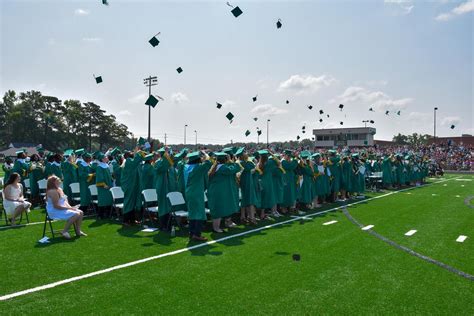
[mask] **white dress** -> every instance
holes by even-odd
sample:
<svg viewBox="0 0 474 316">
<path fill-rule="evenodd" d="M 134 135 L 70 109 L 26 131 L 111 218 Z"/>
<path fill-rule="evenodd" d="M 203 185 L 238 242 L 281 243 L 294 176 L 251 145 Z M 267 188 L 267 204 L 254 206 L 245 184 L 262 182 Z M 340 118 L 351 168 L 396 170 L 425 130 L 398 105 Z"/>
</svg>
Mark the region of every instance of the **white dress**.
<svg viewBox="0 0 474 316">
<path fill-rule="evenodd" d="M 46 207 L 48 214 L 51 219 L 63 220 L 67 220 L 73 216 L 77 214 L 74 210 L 70 209 L 65 210 L 61 209 L 56 209 L 50 197 L 48 195 Z M 58 205 L 66 207 L 65 202 L 67 201 L 67 197 L 66 195 L 62 195 L 59 200 Z"/>
<path fill-rule="evenodd" d="M 9 185 L 4 189 L 3 194 L 3 206 L 6 212 L 9 216 L 13 215 L 14 212 L 17 207 L 21 205 L 26 205 L 30 204 L 26 201 L 10 201 L 5 199 L 5 192 L 7 189 L 9 194 L 8 194 L 10 199 L 16 200 L 20 198 L 23 188 L 21 184 L 18 184 L 18 188 L 14 187 L 13 185 Z"/>
</svg>

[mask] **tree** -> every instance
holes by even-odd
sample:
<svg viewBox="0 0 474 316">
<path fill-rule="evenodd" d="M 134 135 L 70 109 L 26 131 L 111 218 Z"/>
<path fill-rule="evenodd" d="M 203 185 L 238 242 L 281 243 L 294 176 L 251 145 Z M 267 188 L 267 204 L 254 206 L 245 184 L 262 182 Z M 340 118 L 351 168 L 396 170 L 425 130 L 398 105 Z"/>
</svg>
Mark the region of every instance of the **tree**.
<svg viewBox="0 0 474 316">
<path fill-rule="evenodd" d="M 408 143 L 408 139 L 407 136 L 403 135 L 399 133 L 399 134 L 393 137 L 392 141 L 396 144 L 400 145 L 404 145 Z"/>
</svg>

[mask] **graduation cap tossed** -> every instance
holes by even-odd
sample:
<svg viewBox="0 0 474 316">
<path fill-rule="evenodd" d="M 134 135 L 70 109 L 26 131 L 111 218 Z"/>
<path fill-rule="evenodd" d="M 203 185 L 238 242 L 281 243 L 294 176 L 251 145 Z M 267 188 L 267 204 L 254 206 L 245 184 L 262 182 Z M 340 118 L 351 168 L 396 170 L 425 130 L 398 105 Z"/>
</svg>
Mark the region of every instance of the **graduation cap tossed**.
<svg viewBox="0 0 474 316">
<path fill-rule="evenodd" d="M 328 113 L 327 116 L 328 119 L 330 117 Z"/>
<path fill-rule="evenodd" d="M 276 22 L 277 29 L 280 29 L 282 26 L 281 19 L 277 19 L 279 20 Z"/>
<path fill-rule="evenodd" d="M 254 95 L 256 96 L 252 97 L 253 102 L 256 102 L 257 100 L 257 96 L 259 95 Z"/>
<path fill-rule="evenodd" d="M 232 123 L 234 116 L 231 112 L 228 112 L 227 116 L 226 114 L 226 118 L 231 122 L 229 123 Z"/>
<path fill-rule="evenodd" d="M 253 120 L 256 121 L 259 119 L 256 117 L 254 117 Z"/>
<path fill-rule="evenodd" d="M 341 120 L 340 125 L 343 125 L 343 122 Z"/>
<path fill-rule="evenodd" d="M 155 35 L 148 41 L 152 47 L 156 47 L 160 42 L 157 37 L 161 32 L 159 32 Z"/>
<path fill-rule="evenodd" d="M 286 104 L 289 104 L 290 103 L 289 100 L 286 100 Z"/>
<path fill-rule="evenodd" d="M 183 72 L 183 71 L 182 67 L 178 67 L 176 70 L 179 74 Z"/>
<path fill-rule="evenodd" d="M 319 114 L 321 115 L 325 113 L 324 112 L 323 110 L 319 110 Z"/>
<path fill-rule="evenodd" d="M 246 130 L 245 135 L 247 137 L 252 133 L 248 130 Z"/>
<path fill-rule="evenodd" d="M 369 108 L 369 111 L 374 112 L 373 108 L 371 108 L 373 107 Z"/>
<path fill-rule="evenodd" d="M 221 109 L 223 105 L 220 103 L 216 102 L 217 108 L 220 109 Z"/>
<path fill-rule="evenodd" d="M 311 105 L 309 105 L 307 106 L 309 110 L 312 110 L 313 108 L 313 106 Z"/>
<path fill-rule="evenodd" d="M 401 111 L 397 111 L 397 115 L 400 115 Z"/>
<path fill-rule="evenodd" d="M 453 124 L 449 127 L 452 129 L 456 128 L 455 127 L 455 125 Z"/>
<path fill-rule="evenodd" d="M 389 111 L 387 110 L 385 113 L 385 115 L 389 115 Z"/>
<path fill-rule="evenodd" d="M 300 138 L 299 134 L 296 138 L 298 141 Z"/>
<path fill-rule="evenodd" d="M 228 2 L 227 1 L 227 5 L 232 8 L 231 12 L 236 18 L 242 14 L 244 12 L 237 6 L 235 7 Z"/>
<path fill-rule="evenodd" d="M 323 119 L 319 119 L 319 122 L 323 122 Z"/>
<path fill-rule="evenodd" d="M 376 123 L 373 121 L 375 120 L 373 120 L 368 121 L 372 124 Z"/>
<path fill-rule="evenodd" d="M 145 105 L 152 106 L 154 108 L 158 103 L 159 102 L 158 97 L 161 100 L 165 100 L 159 96 L 155 97 L 154 95 L 150 95 L 147 100 L 146 99 Z"/>
<path fill-rule="evenodd" d="M 340 104 L 339 107 L 340 110 L 342 111 L 344 107 L 344 105 L 342 104 Z"/>
<path fill-rule="evenodd" d="M 261 130 L 257 130 L 257 134 L 259 137 L 262 133 L 262 131 Z"/>
<path fill-rule="evenodd" d="M 103 5 L 107 5 L 108 6 L 109 5 L 108 0 L 101 0 Z"/>
<path fill-rule="evenodd" d="M 103 81 L 102 77 L 101 76 L 97 76 L 97 78 L 94 74 L 93 76 L 97 84 L 104 82 Z"/>
</svg>

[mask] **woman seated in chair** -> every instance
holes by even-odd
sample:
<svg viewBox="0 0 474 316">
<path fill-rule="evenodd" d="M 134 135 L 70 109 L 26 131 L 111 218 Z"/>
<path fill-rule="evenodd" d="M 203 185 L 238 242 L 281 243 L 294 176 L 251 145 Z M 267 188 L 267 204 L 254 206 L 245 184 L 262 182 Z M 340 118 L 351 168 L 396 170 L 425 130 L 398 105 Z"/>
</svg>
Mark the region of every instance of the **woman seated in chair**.
<svg viewBox="0 0 474 316">
<path fill-rule="evenodd" d="M 64 228 L 61 232 L 61 235 L 66 239 L 72 239 L 68 231 L 69 231 L 70 226 L 74 224 L 75 228 L 76 237 L 87 236 L 84 232 L 81 231 L 81 226 L 83 218 L 83 211 L 79 210 L 77 206 L 73 207 L 68 203 L 67 198 L 60 186 L 60 179 L 56 176 L 53 175 L 48 178 L 47 183 L 47 201 L 46 208 L 48 215 L 51 219 L 66 220 L 66 224 Z"/>
<path fill-rule="evenodd" d="M 21 179 L 19 174 L 13 171 L 10 175 L 4 187 L 3 194 L 3 204 L 6 214 L 11 217 L 11 225 L 14 226 L 16 225 L 16 218 L 24 212 L 28 212 L 32 204 L 24 200 L 23 193 L 23 187 L 21 183 L 20 184 Z"/>
</svg>

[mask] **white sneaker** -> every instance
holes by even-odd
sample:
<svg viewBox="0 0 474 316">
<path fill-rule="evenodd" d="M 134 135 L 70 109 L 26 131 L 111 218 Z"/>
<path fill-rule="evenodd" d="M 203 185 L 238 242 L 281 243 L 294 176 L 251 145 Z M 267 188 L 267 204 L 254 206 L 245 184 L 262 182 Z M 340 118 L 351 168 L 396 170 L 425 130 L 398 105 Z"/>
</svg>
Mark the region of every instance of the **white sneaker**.
<svg viewBox="0 0 474 316">
<path fill-rule="evenodd" d="M 281 217 L 282 215 L 277 211 L 273 211 L 272 214 L 274 217 Z"/>
</svg>

